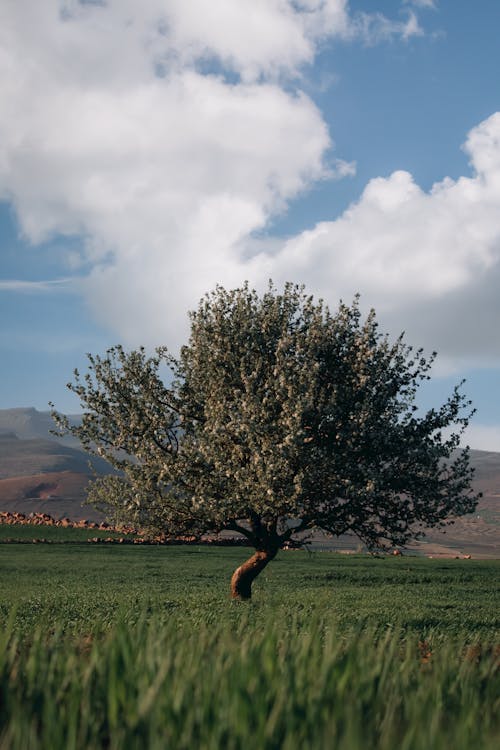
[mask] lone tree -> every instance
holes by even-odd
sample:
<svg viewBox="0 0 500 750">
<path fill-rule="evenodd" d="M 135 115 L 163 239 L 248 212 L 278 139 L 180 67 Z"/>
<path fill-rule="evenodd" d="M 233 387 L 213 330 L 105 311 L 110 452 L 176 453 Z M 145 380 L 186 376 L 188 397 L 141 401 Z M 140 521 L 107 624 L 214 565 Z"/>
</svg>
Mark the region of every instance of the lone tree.
<svg viewBox="0 0 500 750">
<path fill-rule="evenodd" d="M 89 355 L 89 372 L 67 385 L 80 399 L 85 413 L 80 426 L 72 426 L 62 414 L 53 413 L 62 432 L 73 432 L 87 450 L 106 459 L 119 473 L 95 480 L 88 494 L 91 502 L 126 521 L 172 533 L 240 532 L 255 549 L 255 553 L 232 574 L 232 597 L 250 599 L 252 582 L 283 546 L 302 543 L 306 533 L 319 528 L 335 536 L 351 531 L 371 550 L 403 544 L 422 535 L 424 526 L 442 526 L 455 517 L 474 511 L 478 499 L 469 486 L 472 476 L 467 449 L 456 451 L 472 411 L 458 385 L 443 406 L 418 416 L 415 398 L 419 385 L 426 380 L 435 355 L 427 358 L 404 343 L 402 335 L 394 343 L 379 331 L 373 310 L 363 321 L 356 298 L 351 307 L 342 303 L 334 315 L 322 301 L 316 302 L 300 287 L 288 283 L 281 294 L 271 284 L 262 298 L 247 286 L 229 292 L 220 287 L 202 299 L 196 312 L 191 312 L 191 336 L 176 360 L 162 347 L 150 358 L 142 349 L 128 353 L 119 346 L 109 349 L 104 357 Z M 171 369 L 170 385 L 160 376 L 166 365 Z"/>
</svg>

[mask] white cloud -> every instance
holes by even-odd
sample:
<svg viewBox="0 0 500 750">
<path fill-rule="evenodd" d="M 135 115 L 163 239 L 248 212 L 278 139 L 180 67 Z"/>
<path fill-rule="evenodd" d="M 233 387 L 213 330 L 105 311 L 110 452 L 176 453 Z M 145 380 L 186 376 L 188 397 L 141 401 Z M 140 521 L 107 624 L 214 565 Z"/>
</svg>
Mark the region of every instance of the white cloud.
<svg viewBox="0 0 500 750">
<path fill-rule="evenodd" d="M 255 239 L 255 234 L 316 180 L 352 175 L 355 165 L 326 157 L 332 144 L 323 117 L 310 98 L 289 83 L 314 56 L 318 42 L 326 37 L 359 38 L 368 43 L 397 35 L 401 40 L 422 32 L 414 12 L 395 22 L 377 13 L 350 15 L 345 0 L 152 0 L 110 0 L 105 5 L 53 0 L 20 0 L 1 5 L 0 19 L 0 196 L 15 205 L 22 229 L 34 244 L 62 232 L 86 237 L 86 260 L 93 268 L 83 289 L 98 318 L 128 344 L 179 343 L 185 335 L 185 312 L 213 284 L 264 283 L 267 278 L 299 280 L 333 304 L 359 290 L 393 330 L 408 329 L 411 339 L 445 351 L 449 363 L 466 355 L 481 360 L 500 357 L 496 285 L 499 278 L 500 198 L 500 114 L 492 117 L 470 132 L 466 146 L 474 173 L 455 181 L 446 179 L 425 193 L 406 171 L 371 180 L 359 200 L 342 215 L 284 242 Z M 470 312 L 478 305 L 480 326 Z"/>
<path fill-rule="evenodd" d="M 2 6 L 0 32 L 0 196 L 14 204 L 24 233 L 34 244 L 59 233 L 87 236 L 87 253 L 94 270 L 86 290 L 100 317 L 130 341 L 149 328 L 144 319 L 163 320 L 168 310 L 167 331 L 178 333 L 176 318 L 217 280 L 239 281 L 240 243 L 312 182 L 328 175 L 323 158 L 331 144 L 325 123 L 312 101 L 305 94 L 285 92 L 276 77 L 311 58 L 318 33 L 343 33 L 345 10 L 342 0 L 295 3 L 276 0 L 207 3 L 112 1 L 104 7 L 73 2 L 19 2 Z M 229 83 L 221 75 L 200 73 L 195 65 L 215 57 L 243 78 Z M 332 170 L 341 177 L 353 168 L 339 160 Z M 137 316 L 129 307 L 136 293 L 141 299 Z M 158 328 L 152 327 L 151 339 L 158 341 Z M 164 77 L 156 75 L 159 64 L 164 65 Z M 266 74 L 270 80 L 256 80 Z"/>
<path fill-rule="evenodd" d="M 349 299 L 357 290 L 376 308 L 393 331 L 407 329 L 410 339 L 440 350 L 448 357 L 448 365 L 468 355 L 477 364 L 500 359 L 499 318 L 497 294 L 500 278 L 500 113 L 496 113 L 471 131 L 464 147 L 474 171 L 473 176 L 452 180 L 447 178 L 433 186 L 429 192 L 422 191 L 408 172 L 398 171 L 385 178 L 375 178 L 368 183 L 360 199 L 336 220 L 322 222 L 286 242 L 280 252 L 254 259 L 254 265 L 265 278 L 303 280 L 329 300 L 341 297 Z"/>
<path fill-rule="evenodd" d="M 23 232 L 34 244 L 58 234 L 85 236 L 87 260 L 94 266 L 86 291 L 99 317 L 131 341 L 146 330 L 157 341 L 159 327 L 144 325 L 145 319 L 168 320 L 167 332 L 177 331 L 176 317 L 217 281 L 239 283 L 248 237 L 287 206 L 287 202 L 320 178 L 348 176 L 354 172 L 354 163 L 324 158 L 332 143 L 320 112 L 305 94 L 282 87 L 281 76 L 295 76 L 302 65 L 312 61 L 318 40 L 328 37 L 352 38 L 358 31 L 344 0 L 197 0 L 111 0 L 103 4 L 67 0 L 21 0 L 1 6 L 0 21 L 0 197 L 14 204 Z M 135 292 L 141 298 L 137 313 L 129 310 Z M 80 263 L 73 253 L 69 265 Z"/>
<path fill-rule="evenodd" d="M 75 280 L 71 278 L 35 281 L 14 279 L 0 279 L 0 292 L 29 293 L 44 293 L 56 291 L 69 291 L 75 284 Z"/>
<path fill-rule="evenodd" d="M 376 44 L 396 37 L 400 37 L 405 41 L 414 36 L 422 36 L 424 32 L 422 28 L 419 24 L 418 19 L 414 12 L 410 11 L 406 19 L 401 21 L 396 21 L 389 19 L 381 13 L 368 13 L 360 12 L 354 16 L 350 28 L 352 35 L 360 38 L 367 44 Z"/>
<path fill-rule="evenodd" d="M 403 4 L 410 5 L 420 8 L 424 8 L 435 9 L 437 6 L 437 0 L 403 0 Z"/>
<path fill-rule="evenodd" d="M 18 0 L 2 8 L 2 40 L 9 48 L 22 40 L 30 52 L 31 61 L 25 61 L 27 70 L 40 64 L 48 77 L 69 81 L 77 76 L 80 83 L 107 88 L 110 81 L 126 87 L 148 77 L 152 70 L 162 68 L 168 74 L 194 66 L 216 62 L 239 75 L 247 82 L 266 76 L 276 77 L 280 73 L 292 74 L 314 57 L 316 41 L 321 38 L 353 36 L 346 0 L 188 0 L 111 0 L 101 3 L 91 3 L 78 0 Z"/>
</svg>

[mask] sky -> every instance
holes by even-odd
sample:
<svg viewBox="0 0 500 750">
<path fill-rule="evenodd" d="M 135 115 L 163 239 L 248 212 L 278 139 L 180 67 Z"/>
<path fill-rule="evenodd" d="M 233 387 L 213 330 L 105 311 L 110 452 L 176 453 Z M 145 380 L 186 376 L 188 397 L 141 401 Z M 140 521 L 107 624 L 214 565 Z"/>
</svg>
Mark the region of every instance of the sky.
<svg viewBox="0 0 500 750">
<path fill-rule="evenodd" d="M 32 406 L 45 411 L 52 400 L 60 411 L 79 412 L 79 404 L 66 388 L 75 367 L 85 369 L 86 352 L 102 353 L 112 344 L 179 347 L 189 334 L 187 313 L 217 282 L 231 289 L 246 281 L 261 290 L 271 277 L 279 289 L 286 280 L 304 284 L 309 292 L 326 300 L 331 309 L 360 292 L 363 309 L 375 308 L 381 329 L 395 337 L 404 330 L 407 343 L 438 353 L 432 379 L 419 399 L 423 409 L 443 402 L 455 384 L 465 378 L 464 390 L 477 409 L 465 439 L 474 448 L 500 451 L 500 52 L 500 3 L 496 0 L 176 0 L 3 0 L 0 6 L 0 408 Z"/>
</svg>

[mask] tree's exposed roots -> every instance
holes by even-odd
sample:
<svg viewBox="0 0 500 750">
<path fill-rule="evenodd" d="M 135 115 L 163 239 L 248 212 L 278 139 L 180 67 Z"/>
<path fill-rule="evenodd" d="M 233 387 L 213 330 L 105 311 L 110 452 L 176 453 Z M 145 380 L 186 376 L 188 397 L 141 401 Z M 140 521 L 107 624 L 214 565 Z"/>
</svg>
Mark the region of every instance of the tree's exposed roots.
<svg viewBox="0 0 500 750">
<path fill-rule="evenodd" d="M 251 589 L 253 581 L 276 555 L 277 551 L 265 551 L 257 550 L 252 556 L 236 569 L 231 580 L 231 595 L 233 599 L 243 600 L 247 600 L 251 599 Z"/>
</svg>

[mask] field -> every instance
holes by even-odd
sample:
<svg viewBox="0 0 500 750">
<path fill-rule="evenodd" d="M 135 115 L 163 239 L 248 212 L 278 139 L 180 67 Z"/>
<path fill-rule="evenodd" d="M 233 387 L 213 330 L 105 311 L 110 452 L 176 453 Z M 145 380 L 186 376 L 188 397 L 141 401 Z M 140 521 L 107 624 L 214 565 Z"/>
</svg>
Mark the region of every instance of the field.
<svg viewBox="0 0 500 750">
<path fill-rule="evenodd" d="M 228 600 L 229 575 L 249 552 L 239 548 L 96 546 L 74 543 L 70 545 L 0 544 L 0 747 L 4 750 L 87 748 L 224 748 L 266 750 L 308 748 L 439 750 L 494 750 L 500 741 L 499 561 L 431 560 L 413 557 L 375 558 L 327 553 L 283 552 L 256 581 L 253 602 L 242 604 Z"/>
<path fill-rule="evenodd" d="M 26 524 L 0 524 L 0 543 L 14 542 L 44 542 L 62 544 L 84 543 L 92 539 L 133 539 L 137 536 L 112 530 L 86 527 L 82 528 L 76 527 L 60 527 L 43 524 L 38 525 Z"/>
</svg>

